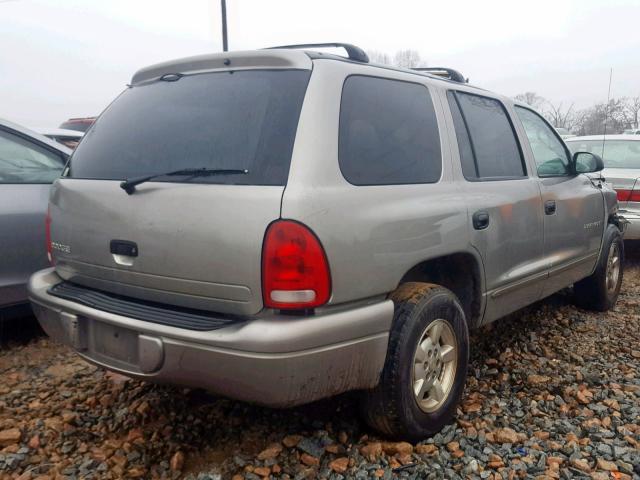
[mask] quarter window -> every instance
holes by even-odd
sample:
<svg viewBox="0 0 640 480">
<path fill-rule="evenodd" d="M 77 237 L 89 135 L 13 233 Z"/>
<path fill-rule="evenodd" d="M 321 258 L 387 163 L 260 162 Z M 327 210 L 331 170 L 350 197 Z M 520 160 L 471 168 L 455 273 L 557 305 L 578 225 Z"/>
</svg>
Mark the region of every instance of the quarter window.
<svg viewBox="0 0 640 480">
<path fill-rule="evenodd" d="M 526 108 L 520 107 L 516 107 L 517 114 L 523 125 L 531 147 L 537 167 L 538 175 L 542 177 L 551 176 L 563 176 L 568 174 L 570 170 L 570 160 L 566 149 L 562 142 L 544 119 L 534 112 Z"/>
<path fill-rule="evenodd" d="M 341 170 L 346 180 L 355 185 L 375 185 L 429 183 L 437 182 L 440 178 L 442 168 L 441 151 L 438 127 L 432 99 L 427 88 L 422 85 L 400 81 L 361 76 L 351 76 L 345 81 L 341 103 L 339 137 L 339 162 Z"/>
<path fill-rule="evenodd" d="M 19 136 L 0 129 L 0 184 L 31 184 L 52 183 L 61 173 L 65 163 L 62 157 L 42 147 Z"/>
<path fill-rule="evenodd" d="M 448 97 L 454 121 L 464 176 L 469 180 L 483 180 L 521 178 L 527 175 L 523 159 L 511 122 L 503 105 L 497 100 L 491 98 L 459 92 L 449 92 Z"/>
</svg>

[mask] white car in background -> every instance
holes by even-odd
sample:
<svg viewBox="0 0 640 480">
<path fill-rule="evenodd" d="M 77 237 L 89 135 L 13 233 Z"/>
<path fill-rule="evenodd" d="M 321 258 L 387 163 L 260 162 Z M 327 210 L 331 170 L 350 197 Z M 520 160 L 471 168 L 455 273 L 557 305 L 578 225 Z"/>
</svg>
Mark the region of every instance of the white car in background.
<svg viewBox="0 0 640 480">
<path fill-rule="evenodd" d="M 623 134 L 628 135 L 640 135 L 640 128 L 635 128 L 637 129 L 630 129 L 624 130 Z"/>
<path fill-rule="evenodd" d="M 75 149 L 85 132 L 70 129 L 52 128 L 34 128 L 35 131 L 57 142 L 62 144 L 71 149 Z"/>
<path fill-rule="evenodd" d="M 572 152 L 583 151 L 594 153 L 602 157 L 605 167 L 601 173 L 607 183 L 612 184 L 613 188 L 616 190 L 621 214 L 630 222 L 625 234 L 625 240 L 635 240 L 640 239 L 640 135 L 636 134 L 622 135 L 601 135 L 574 137 L 564 140 Z"/>
<path fill-rule="evenodd" d="M 562 139 L 566 139 L 575 137 L 577 135 L 572 134 L 567 128 L 561 127 L 555 127 L 555 129 Z"/>
</svg>

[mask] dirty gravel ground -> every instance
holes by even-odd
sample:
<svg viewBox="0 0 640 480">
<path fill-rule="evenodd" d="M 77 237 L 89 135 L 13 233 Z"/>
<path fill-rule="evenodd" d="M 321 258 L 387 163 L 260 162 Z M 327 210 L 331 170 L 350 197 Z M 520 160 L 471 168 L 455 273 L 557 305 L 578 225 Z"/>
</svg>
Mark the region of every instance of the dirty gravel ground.
<svg viewBox="0 0 640 480">
<path fill-rule="evenodd" d="M 3 326 L 0 353 L 0 479 L 117 478 L 257 479 L 262 478 L 439 478 L 640 478 L 640 245 L 630 245 L 623 289 L 616 309 L 606 314 L 584 312 L 570 305 L 570 293 L 565 291 L 473 335 L 472 358 L 465 399 L 454 422 L 437 435 L 416 445 L 382 440 L 358 419 L 357 396 L 349 394 L 292 410 L 270 410 L 212 396 L 200 391 L 149 385 L 104 372 L 80 360 L 66 348 L 48 341 L 31 318 Z"/>
</svg>

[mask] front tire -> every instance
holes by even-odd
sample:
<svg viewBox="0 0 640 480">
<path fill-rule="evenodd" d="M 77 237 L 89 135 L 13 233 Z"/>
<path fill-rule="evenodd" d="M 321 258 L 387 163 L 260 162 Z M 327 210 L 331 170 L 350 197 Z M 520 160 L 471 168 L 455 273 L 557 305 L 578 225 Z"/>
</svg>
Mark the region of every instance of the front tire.
<svg viewBox="0 0 640 480">
<path fill-rule="evenodd" d="M 391 296 L 395 304 L 394 322 L 390 334 L 387 356 L 379 384 L 375 389 L 365 392 L 363 396 L 364 415 L 368 424 L 388 436 L 419 440 L 437 433 L 452 417 L 461 398 L 466 380 L 469 352 L 468 328 L 463 310 L 456 296 L 448 289 L 433 284 L 410 282 L 400 286 Z"/>
<path fill-rule="evenodd" d="M 604 238 L 602 250 L 596 269 L 592 275 L 574 284 L 574 298 L 577 305 L 586 309 L 598 311 L 609 311 L 615 304 L 619 294 L 623 278 L 624 246 L 622 235 L 614 225 L 608 225 Z"/>
</svg>

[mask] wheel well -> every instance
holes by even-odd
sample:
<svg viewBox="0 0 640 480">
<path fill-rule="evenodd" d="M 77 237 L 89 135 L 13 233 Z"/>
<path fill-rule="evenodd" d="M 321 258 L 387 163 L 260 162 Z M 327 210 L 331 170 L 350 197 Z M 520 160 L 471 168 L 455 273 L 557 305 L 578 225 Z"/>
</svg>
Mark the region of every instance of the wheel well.
<svg viewBox="0 0 640 480">
<path fill-rule="evenodd" d="M 469 327 L 474 327 L 479 324 L 481 317 L 481 284 L 480 267 L 475 257 L 468 253 L 457 253 L 421 262 L 414 266 L 402 277 L 400 284 L 408 282 L 425 282 L 438 284 L 451 290 L 458 298 L 463 308 Z"/>
<path fill-rule="evenodd" d="M 624 233 L 625 228 L 628 221 L 621 217 L 616 213 L 615 214 L 609 215 L 608 218 L 608 224 L 614 225 L 621 233 Z"/>
</svg>

